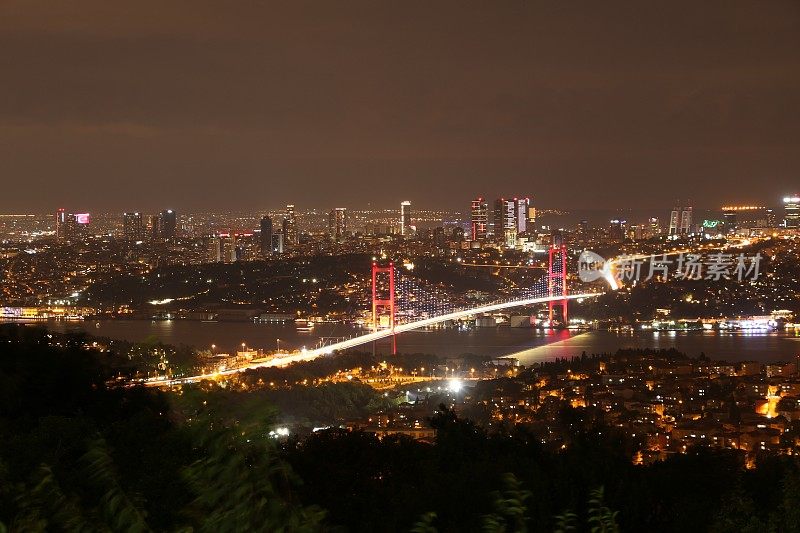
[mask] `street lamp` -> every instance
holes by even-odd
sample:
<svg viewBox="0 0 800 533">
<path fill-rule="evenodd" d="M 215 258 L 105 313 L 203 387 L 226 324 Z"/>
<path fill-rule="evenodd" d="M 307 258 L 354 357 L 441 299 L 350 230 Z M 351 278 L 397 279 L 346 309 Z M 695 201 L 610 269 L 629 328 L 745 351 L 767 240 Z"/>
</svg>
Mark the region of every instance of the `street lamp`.
<svg viewBox="0 0 800 533">
<path fill-rule="evenodd" d="M 280 351 L 280 345 L 281 339 L 278 338 L 276 339 L 277 343 L 277 351 Z"/>
</svg>

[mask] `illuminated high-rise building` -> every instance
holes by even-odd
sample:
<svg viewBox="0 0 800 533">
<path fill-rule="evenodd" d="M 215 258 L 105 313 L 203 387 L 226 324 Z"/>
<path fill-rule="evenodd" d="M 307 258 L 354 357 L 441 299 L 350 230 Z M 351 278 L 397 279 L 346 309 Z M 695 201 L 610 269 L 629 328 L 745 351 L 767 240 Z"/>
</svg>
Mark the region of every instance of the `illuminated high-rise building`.
<svg viewBox="0 0 800 533">
<path fill-rule="evenodd" d="M 661 235 L 662 230 L 659 218 L 655 217 L 651 217 L 648 221 L 648 235 L 651 237 L 655 237 Z"/>
<path fill-rule="evenodd" d="M 626 238 L 627 228 L 627 221 L 620 219 L 612 219 L 610 222 L 609 232 L 609 236 L 612 242 L 622 242 Z"/>
<path fill-rule="evenodd" d="M 682 208 L 684 209 L 681 211 L 680 226 L 680 235 L 687 235 L 693 233 L 692 220 L 693 222 L 692 213 L 692 206 Z"/>
<path fill-rule="evenodd" d="M 55 224 L 56 236 L 57 240 L 61 241 L 68 240 L 69 237 L 67 233 L 68 228 L 67 225 L 67 220 L 73 216 L 65 212 L 65 209 L 61 208 L 56 211 L 55 218 Z"/>
<path fill-rule="evenodd" d="M 528 207 L 528 222 L 527 220 L 528 229 L 527 231 L 531 233 L 536 233 L 536 225 L 537 213 L 536 208 L 529 204 Z"/>
<path fill-rule="evenodd" d="M 513 247 L 516 245 L 517 233 L 517 223 L 516 219 L 517 215 L 516 200 L 503 200 L 503 213 L 502 217 L 503 221 L 503 242 L 508 247 Z"/>
<path fill-rule="evenodd" d="M 284 236 L 282 232 L 276 232 L 272 234 L 272 254 L 279 255 L 284 253 Z"/>
<path fill-rule="evenodd" d="M 685 236 L 693 233 L 692 222 L 692 206 L 683 207 L 677 206 L 671 211 L 669 230 L 669 236 Z"/>
<path fill-rule="evenodd" d="M 297 244 L 298 240 L 297 223 L 296 219 L 295 206 L 294 204 L 286 204 L 286 212 L 283 224 L 284 242 L 285 245 L 290 246 Z"/>
<path fill-rule="evenodd" d="M 208 261 L 212 263 L 232 263 L 238 260 L 236 239 L 236 235 L 232 234 L 221 234 L 209 237 L 208 244 Z"/>
<path fill-rule="evenodd" d="M 347 209 L 342 207 L 333 209 L 329 213 L 329 221 L 328 225 L 330 238 L 336 242 L 341 242 L 347 237 Z"/>
<path fill-rule="evenodd" d="M 727 206 L 722 208 L 723 214 L 723 220 L 726 231 L 731 233 L 736 231 L 738 225 L 737 208 Z"/>
<path fill-rule="evenodd" d="M 725 231 L 730 232 L 745 229 L 774 227 L 774 213 L 769 209 L 763 206 L 749 205 L 733 205 L 722 207 L 723 219 Z"/>
<path fill-rule="evenodd" d="M 483 241 L 486 240 L 488 232 L 488 204 L 481 196 L 472 201 L 471 208 L 471 240 Z"/>
<path fill-rule="evenodd" d="M 407 236 L 411 235 L 412 230 L 411 217 L 411 201 L 402 201 L 400 207 L 400 232 L 402 236 Z"/>
<path fill-rule="evenodd" d="M 176 237 L 177 233 L 177 215 L 175 211 L 169 208 L 168 210 L 162 211 L 159 216 L 160 220 L 159 229 L 159 237 L 166 239 L 171 239 Z"/>
<path fill-rule="evenodd" d="M 680 207 L 675 207 L 671 212 L 670 216 L 670 220 L 668 233 L 670 236 L 677 235 L 679 231 L 680 221 Z"/>
<path fill-rule="evenodd" d="M 785 213 L 784 218 L 784 224 L 786 228 L 796 229 L 800 227 L 800 196 L 796 195 L 792 195 L 783 198 L 784 209 Z"/>
<path fill-rule="evenodd" d="M 210 237 L 207 245 L 208 257 L 209 262 L 233 263 L 238 260 L 237 247 L 237 239 L 235 234 L 222 234 Z"/>
<path fill-rule="evenodd" d="M 91 216 L 89 213 L 83 213 L 75 214 L 66 212 L 64 209 L 58 209 L 56 213 L 56 238 L 61 241 L 66 241 L 83 238 L 88 235 Z"/>
<path fill-rule="evenodd" d="M 589 224 L 587 220 L 581 220 L 578 224 L 577 231 L 576 231 L 578 239 L 581 241 L 586 241 L 589 237 Z"/>
<path fill-rule="evenodd" d="M 269 216 L 265 215 L 260 219 L 260 252 L 262 256 L 267 256 L 271 254 L 272 250 L 273 227 L 272 220 Z"/>
<path fill-rule="evenodd" d="M 504 237 L 505 217 L 505 199 L 501 198 L 497 198 L 494 203 L 492 213 L 489 233 L 491 234 L 495 241 L 502 241 Z"/>
<path fill-rule="evenodd" d="M 503 243 L 508 247 L 512 247 L 516 245 L 517 234 L 519 225 L 518 220 L 519 213 L 518 208 L 517 199 L 509 199 L 499 198 L 495 201 L 493 218 L 494 220 L 494 236 L 495 240 Z"/>
<path fill-rule="evenodd" d="M 147 231 L 150 239 L 153 240 L 158 239 L 161 233 L 161 229 L 162 223 L 160 215 L 148 215 Z"/>
<path fill-rule="evenodd" d="M 767 208 L 765 211 L 765 219 L 768 227 L 773 228 L 777 227 L 776 220 L 776 216 L 774 210 L 771 208 Z"/>
<path fill-rule="evenodd" d="M 123 214 L 123 236 L 125 240 L 135 242 L 144 240 L 145 234 L 145 229 L 142 214 L 138 212 L 127 212 Z"/>
<path fill-rule="evenodd" d="M 515 198 L 516 206 L 515 221 L 518 234 L 526 233 L 528 230 L 528 222 L 530 199 L 528 198 Z"/>
<path fill-rule="evenodd" d="M 493 214 L 488 233 L 494 237 L 495 241 L 501 242 L 510 248 L 515 246 L 518 235 L 535 230 L 536 210 L 530 204 L 530 197 L 509 199 L 499 198 L 495 200 Z"/>
</svg>

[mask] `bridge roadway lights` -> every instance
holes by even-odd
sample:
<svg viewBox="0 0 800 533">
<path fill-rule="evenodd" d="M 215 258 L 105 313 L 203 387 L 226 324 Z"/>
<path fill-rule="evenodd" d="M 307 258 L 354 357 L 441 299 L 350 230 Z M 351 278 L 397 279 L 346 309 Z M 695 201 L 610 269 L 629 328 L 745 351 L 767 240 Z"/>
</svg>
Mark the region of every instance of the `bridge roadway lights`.
<svg viewBox="0 0 800 533">
<path fill-rule="evenodd" d="M 455 312 L 396 326 L 393 330 L 379 330 L 324 347 L 303 352 L 251 363 L 247 366 L 214 373 L 174 379 L 163 379 L 132 383 L 147 386 L 166 386 L 199 381 L 203 379 L 213 379 L 253 369 L 271 367 L 283 367 L 298 362 L 310 361 L 335 352 L 376 341 L 396 334 L 414 330 L 449 320 L 455 320 L 475 314 L 486 313 L 509 308 L 566 300 L 587 298 L 601 295 L 603 293 L 587 293 L 562 296 L 545 297 L 503 302 Z"/>
</svg>

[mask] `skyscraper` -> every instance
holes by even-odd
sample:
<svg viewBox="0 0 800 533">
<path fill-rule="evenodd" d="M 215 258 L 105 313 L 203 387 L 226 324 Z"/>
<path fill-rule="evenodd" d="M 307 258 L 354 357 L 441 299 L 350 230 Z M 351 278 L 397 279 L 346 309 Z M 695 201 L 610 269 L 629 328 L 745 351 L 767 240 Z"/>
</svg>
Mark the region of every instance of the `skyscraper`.
<svg viewBox="0 0 800 533">
<path fill-rule="evenodd" d="M 726 232 L 735 232 L 737 228 L 737 211 L 734 207 L 730 206 L 722 207 L 723 215 L 723 220 Z"/>
<path fill-rule="evenodd" d="M 501 204 L 502 208 L 501 218 L 502 224 L 502 241 L 505 245 L 505 246 L 510 248 L 516 245 L 517 234 L 518 230 L 517 218 L 518 214 L 517 207 L 517 203 L 516 199 L 512 199 L 508 200 L 502 200 Z"/>
<path fill-rule="evenodd" d="M 494 221 L 494 236 L 496 241 L 502 242 L 508 246 L 512 246 L 516 243 L 517 227 L 517 204 L 516 199 L 510 199 L 498 198 L 495 202 L 493 217 Z"/>
<path fill-rule="evenodd" d="M 587 220 L 582 220 L 578 223 L 577 232 L 577 236 L 580 241 L 584 241 L 588 239 L 589 235 L 589 225 Z"/>
<path fill-rule="evenodd" d="M 794 228 L 792 229 L 800 228 L 800 196 L 796 195 L 783 197 L 784 209 L 785 211 L 784 224 L 786 228 Z"/>
<path fill-rule="evenodd" d="M 160 215 L 149 215 L 148 220 L 147 229 L 149 234 L 149 238 L 152 240 L 158 239 L 161 234 L 162 221 Z"/>
<path fill-rule="evenodd" d="M 283 224 L 284 242 L 285 245 L 290 246 L 297 244 L 298 240 L 297 225 L 296 223 L 295 204 L 286 204 L 286 213 Z"/>
<path fill-rule="evenodd" d="M 537 215 L 536 208 L 529 204 L 528 207 L 528 233 L 536 233 L 536 221 Z"/>
<path fill-rule="evenodd" d="M 89 232 L 89 227 L 91 220 L 91 215 L 88 213 L 83 213 L 75 214 L 66 212 L 63 208 L 57 210 L 55 216 L 55 228 L 57 241 L 66 241 L 85 238 Z"/>
<path fill-rule="evenodd" d="M 88 235 L 91 222 L 91 213 L 77 213 L 79 214 L 69 215 L 67 219 L 67 225 L 66 225 L 68 236 L 71 238 L 85 239 Z"/>
<path fill-rule="evenodd" d="M 160 237 L 167 239 L 175 238 L 177 233 L 177 213 L 173 210 L 169 209 L 160 213 Z"/>
<path fill-rule="evenodd" d="M 407 236 L 411 234 L 411 201 L 402 201 L 400 207 L 400 232 L 402 236 Z"/>
<path fill-rule="evenodd" d="M 675 207 L 671 212 L 670 216 L 669 233 L 670 236 L 677 235 L 679 231 L 680 221 L 680 207 Z"/>
<path fill-rule="evenodd" d="M 440 248 L 445 248 L 447 244 L 446 236 L 444 227 L 439 226 L 439 227 L 434 228 L 433 235 L 433 239 L 434 245 Z"/>
<path fill-rule="evenodd" d="M 282 232 L 276 232 L 272 234 L 272 254 L 277 255 L 283 254 L 284 250 L 284 236 Z"/>
<path fill-rule="evenodd" d="M 623 242 L 626 236 L 627 224 L 626 220 L 618 219 L 613 219 L 610 221 L 609 234 L 610 240 L 614 242 Z"/>
<path fill-rule="evenodd" d="M 69 217 L 72 217 L 72 215 L 66 213 L 65 209 L 61 208 L 57 210 L 55 217 L 55 224 L 56 236 L 57 240 L 62 241 L 66 240 L 69 238 L 67 234 L 67 221 Z"/>
<path fill-rule="evenodd" d="M 767 208 L 765 212 L 765 217 L 768 228 L 773 228 L 777 227 L 776 220 L 775 211 L 771 208 Z"/>
<path fill-rule="evenodd" d="M 471 208 L 471 236 L 472 240 L 483 241 L 487 239 L 488 225 L 488 204 L 481 196 L 472 201 Z"/>
<path fill-rule="evenodd" d="M 265 257 L 271 254 L 272 250 L 273 225 L 270 216 L 264 215 L 260 221 L 260 254 Z"/>
<path fill-rule="evenodd" d="M 660 221 L 657 217 L 651 217 L 648 221 L 649 225 L 649 229 L 648 233 L 650 237 L 654 237 L 660 235 L 662 231 Z"/>
<path fill-rule="evenodd" d="M 680 226 L 680 235 L 688 235 L 694 233 L 692 225 L 692 206 L 682 208 L 684 209 L 681 211 Z"/>
<path fill-rule="evenodd" d="M 495 241 L 502 242 L 508 247 L 516 246 L 517 235 L 533 230 L 536 216 L 536 210 L 530 206 L 530 197 L 509 199 L 501 198 L 496 199 L 489 233 L 493 235 Z"/>
<path fill-rule="evenodd" d="M 347 235 L 347 208 L 336 208 L 330 211 L 329 216 L 329 234 L 331 239 L 336 242 L 340 242 L 344 240 Z"/>
<path fill-rule="evenodd" d="M 145 231 L 142 214 L 138 212 L 131 213 L 127 212 L 123 214 L 123 236 L 125 240 L 135 242 L 144 240 Z"/>
<path fill-rule="evenodd" d="M 677 206 L 672 210 L 670 218 L 669 235 L 681 236 L 685 236 L 693 233 L 692 222 L 692 206 L 683 207 Z"/>
<path fill-rule="evenodd" d="M 525 198 L 519 198 L 515 199 L 516 205 L 516 209 L 515 218 L 517 233 L 520 234 L 528 232 L 528 218 L 530 202 L 530 198 Z"/>
</svg>

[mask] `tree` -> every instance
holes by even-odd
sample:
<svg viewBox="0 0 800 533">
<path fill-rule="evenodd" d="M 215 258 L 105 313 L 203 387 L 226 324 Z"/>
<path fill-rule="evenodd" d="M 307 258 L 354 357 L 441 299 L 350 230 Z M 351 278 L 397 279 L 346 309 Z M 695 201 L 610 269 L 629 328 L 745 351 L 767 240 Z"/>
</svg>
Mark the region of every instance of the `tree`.
<svg viewBox="0 0 800 533">
<path fill-rule="evenodd" d="M 484 516 L 482 530 L 487 533 L 523 533 L 527 532 L 526 519 L 525 515 L 527 510 L 526 502 L 531 496 L 530 492 L 522 489 L 521 484 L 513 473 L 506 473 L 503 478 L 504 488 L 502 492 L 494 492 L 494 513 Z"/>
<path fill-rule="evenodd" d="M 423 514 L 420 518 L 414 525 L 410 531 L 413 533 L 437 533 L 437 528 L 433 524 L 433 523 L 437 516 L 435 512 L 428 512 Z"/>
<path fill-rule="evenodd" d="M 270 532 L 300 532 L 317 530 L 325 513 L 316 507 L 303 507 L 291 501 L 281 486 L 288 487 L 297 480 L 286 463 L 278 459 L 272 446 L 255 435 L 243 435 L 229 429 L 209 431 L 203 438 L 202 445 L 204 449 L 202 457 L 185 469 L 185 477 L 196 497 L 186 511 L 198 531 L 217 532 L 257 531 Z"/>
<path fill-rule="evenodd" d="M 592 533 L 616 533 L 620 530 L 617 521 L 618 512 L 612 512 L 604 503 L 604 489 L 601 487 L 592 491 L 589 503 L 589 514 L 588 523 L 591 528 Z"/>
</svg>

